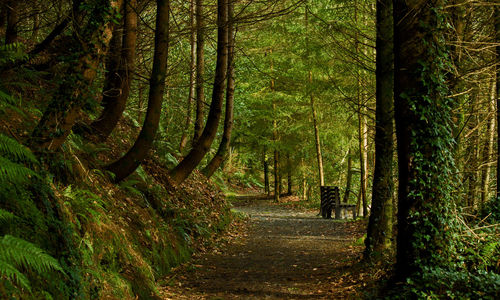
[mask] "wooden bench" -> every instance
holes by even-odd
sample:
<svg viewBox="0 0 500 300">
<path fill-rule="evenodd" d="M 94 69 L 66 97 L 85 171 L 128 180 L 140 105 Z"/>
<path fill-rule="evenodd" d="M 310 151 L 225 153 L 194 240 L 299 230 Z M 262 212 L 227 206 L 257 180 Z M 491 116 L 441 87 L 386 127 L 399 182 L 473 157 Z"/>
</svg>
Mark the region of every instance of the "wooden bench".
<svg viewBox="0 0 500 300">
<path fill-rule="evenodd" d="M 340 201 L 340 192 L 338 186 L 320 186 L 321 198 L 321 214 L 323 218 L 330 219 L 332 215 L 332 211 L 335 210 L 335 219 L 347 218 L 347 215 L 349 211 L 352 213 L 354 220 L 356 217 L 356 205 L 352 204 L 342 203 Z"/>
</svg>

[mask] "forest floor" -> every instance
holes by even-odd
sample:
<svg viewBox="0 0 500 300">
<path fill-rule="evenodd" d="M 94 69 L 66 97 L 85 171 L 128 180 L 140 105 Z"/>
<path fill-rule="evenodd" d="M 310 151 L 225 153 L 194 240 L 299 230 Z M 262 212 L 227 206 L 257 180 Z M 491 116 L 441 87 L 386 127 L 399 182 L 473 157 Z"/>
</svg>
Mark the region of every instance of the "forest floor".
<svg viewBox="0 0 500 300">
<path fill-rule="evenodd" d="M 367 271 L 367 267 L 359 262 L 363 248 L 360 240 L 365 230 L 365 222 L 348 220 L 326 220 L 316 216 L 318 211 L 275 204 L 270 200 L 247 199 L 233 202 L 233 210 L 248 216 L 243 225 L 234 227 L 227 233 L 228 241 L 214 250 L 194 257 L 192 262 L 177 269 L 165 281 L 164 294 L 166 299 L 330 299 L 362 298 L 365 293 L 370 293 L 378 276 L 376 268 Z"/>
</svg>

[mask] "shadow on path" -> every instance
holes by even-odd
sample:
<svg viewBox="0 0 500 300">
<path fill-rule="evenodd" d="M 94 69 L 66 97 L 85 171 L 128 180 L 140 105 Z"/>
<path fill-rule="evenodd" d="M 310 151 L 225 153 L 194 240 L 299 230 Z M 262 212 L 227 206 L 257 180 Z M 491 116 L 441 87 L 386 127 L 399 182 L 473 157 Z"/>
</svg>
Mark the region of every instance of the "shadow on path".
<svg viewBox="0 0 500 300">
<path fill-rule="evenodd" d="M 342 275 L 356 260 L 363 248 L 353 244 L 362 234 L 359 222 L 350 222 L 326 220 L 316 216 L 317 211 L 310 211 L 280 207 L 265 200 L 247 201 L 234 203 L 234 210 L 248 215 L 250 226 L 246 236 L 231 242 L 220 252 L 204 254 L 194 259 L 192 271 L 182 271 L 173 287 L 168 288 L 171 299 L 341 299 L 350 297 L 345 289 L 339 289 L 336 283 Z"/>
</svg>

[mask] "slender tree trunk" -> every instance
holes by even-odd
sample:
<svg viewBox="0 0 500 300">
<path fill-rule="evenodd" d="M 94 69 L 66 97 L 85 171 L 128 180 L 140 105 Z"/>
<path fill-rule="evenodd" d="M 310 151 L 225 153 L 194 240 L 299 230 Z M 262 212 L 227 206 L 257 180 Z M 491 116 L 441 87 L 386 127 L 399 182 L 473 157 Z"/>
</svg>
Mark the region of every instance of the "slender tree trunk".
<svg viewBox="0 0 500 300">
<path fill-rule="evenodd" d="M 363 217 L 367 217 L 367 208 L 366 191 L 367 187 L 366 176 L 367 162 L 365 158 L 366 156 L 365 137 L 366 125 L 365 127 L 366 120 L 366 116 L 364 115 L 365 109 L 364 104 L 362 100 L 361 89 L 361 78 L 358 70 L 356 71 L 357 83 L 357 95 L 358 117 L 358 127 L 359 149 L 360 171 L 360 190 L 358 196 L 357 210 L 358 214 L 362 203 L 363 213 Z M 354 6 L 354 16 L 356 24 L 358 21 L 358 3 L 359 2 L 355 1 Z M 359 55 L 359 46 L 358 35 L 356 32 L 355 37 L 355 49 L 356 55 Z"/>
<path fill-rule="evenodd" d="M 393 156 L 393 89 L 394 85 L 393 64 L 393 43 L 392 0 L 379 0 L 376 4 L 377 17 L 376 58 L 376 116 L 375 149 L 375 165 L 372 192 L 372 205 L 365 242 L 366 248 L 364 253 L 366 258 L 370 257 L 374 252 L 380 252 L 390 248 L 392 235 L 392 206 L 393 184 L 392 172 Z"/>
<path fill-rule="evenodd" d="M 366 191 L 367 187 L 366 182 L 366 159 L 365 161 L 366 154 L 365 141 L 364 143 L 365 137 L 364 139 L 366 129 L 364 120 L 365 116 L 363 114 L 363 107 L 359 93 L 358 94 L 358 110 L 359 108 L 358 117 L 358 126 L 359 148 L 360 170 L 360 205 L 363 209 L 362 213 L 363 217 L 367 217 L 366 204 Z"/>
<path fill-rule="evenodd" d="M 103 110 L 100 115 L 91 125 L 93 133 L 97 135 L 100 141 L 106 140 L 118 123 L 125 109 L 130 90 L 131 83 L 135 67 L 135 58 L 137 34 L 137 0 L 126 0 L 124 7 L 125 14 L 123 38 L 118 29 L 114 31 L 117 36 L 114 44 L 112 40 L 112 46 L 117 48 L 111 48 L 110 55 L 112 56 L 106 79 L 102 102 Z"/>
<path fill-rule="evenodd" d="M 191 123 L 191 110 L 192 104 L 195 100 L 196 76 L 196 33 L 195 16 L 194 17 L 195 10 L 195 0 L 190 0 L 190 44 L 191 48 L 190 55 L 190 69 L 189 88 L 189 92 L 186 106 L 187 110 L 185 123 L 183 131 L 180 142 L 179 151 L 181 155 L 187 145 L 188 139 L 189 126 Z"/>
<path fill-rule="evenodd" d="M 291 163 L 290 156 L 288 153 L 287 156 L 287 193 L 288 195 L 292 195 L 292 190 L 293 188 L 292 183 L 293 185 L 292 178 L 292 168 Z"/>
<path fill-rule="evenodd" d="M 275 202 L 279 202 L 280 194 L 280 186 L 279 165 L 279 151 L 276 149 L 274 149 L 274 200 Z M 277 145 L 278 139 L 277 124 L 276 115 L 273 120 L 273 140 Z M 273 102 L 273 111 L 276 112 L 276 104 L 277 103 Z M 272 80 L 272 85 L 273 89 L 271 90 L 274 90 L 274 80 Z"/>
<path fill-rule="evenodd" d="M 194 146 L 202 134 L 203 129 L 204 117 L 205 96 L 204 95 L 204 69 L 205 65 L 204 56 L 204 48 L 205 40 L 203 6 L 203 0 L 196 0 L 196 115 L 194 127 L 193 146 Z"/>
<path fill-rule="evenodd" d="M 466 171 L 466 175 L 468 186 L 466 193 L 466 200 L 464 204 L 472 208 L 474 207 L 476 195 L 478 174 L 478 158 L 479 128 L 478 126 L 479 122 L 478 117 L 478 111 L 477 107 L 478 105 L 478 90 L 474 89 L 471 93 L 469 101 L 470 108 L 469 110 L 470 118 L 468 123 L 469 125 L 469 129 L 473 131 L 469 139 L 466 153 L 467 151 Z"/>
<path fill-rule="evenodd" d="M 496 182 L 497 186 L 496 187 L 496 198 L 500 200 L 500 68 L 498 65 L 500 62 L 500 8 L 497 4 L 494 8 L 495 31 L 496 35 L 495 40 L 497 44 L 496 49 L 496 67 L 495 65 L 496 71 L 496 105 L 497 123 L 496 121 L 497 127 L 497 158 L 496 177 L 497 175 Z"/>
<path fill-rule="evenodd" d="M 218 11 L 217 24 L 218 28 L 217 41 L 217 58 L 214 82 L 212 96 L 212 101 L 206 125 L 201 136 L 188 154 L 170 173 L 171 178 L 174 183 L 178 184 L 184 181 L 198 165 L 209 150 L 215 137 L 222 112 L 222 107 L 224 95 L 224 85 L 227 73 L 228 51 L 228 17 L 227 0 L 217 0 Z"/>
<path fill-rule="evenodd" d="M 352 171 L 352 159 L 351 150 L 349 147 L 348 154 L 347 174 L 346 182 L 346 186 L 343 201 L 343 203 L 348 203 L 349 197 L 351 191 Z"/>
<path fill-rule="evenodd" d="M 270 195 L 270 191 L 269 174 L 269 167 L 267 157 L 267 152 L 265 147 L 264 146 L 263 155 L 263 159 L 264 177 L 264 181 L 265 193 L 267 193 L 267 195 Z"/>
<path fill-rule="evenodd" d="M 108 170 L 115 174 L 114 181 L 119 182 L 134 172 L 147 155 L 153 143 L 159 124 L 164 93 L 167 67 L 167 61 L 169 50 L 169 20 L 170 0 L 157 0 L 157 9 L 155 39 L 155 45 L 153 61 L 153 69 L 151 73 L 148 106 L 143 126 L 136 141 L 129 151 L 121 158 L 107 167 Z"/>
<path fill-rule="evenodd" d="M 203 172 L 207 178 L 210 178 L 213 174 L 221 165 L 230 146 L 233 123 L 234 94 L 235 90 L 234 54 L 235 40 L 234 19 L 233 21 L 234 7 L 233 0 L 228 0 L 228 16 L 229 20 L 228 25 L 228 36 L 229 40 L 228 49 L 227 82 L 226 95 L 226 105 L 223 135 L 218 149 L 215 155 L 205 168 Z"/>
<path fill-rule="evenodd" d="M 492 157 L 492 152 L 494 143 L 495 131 L 495 120 L 494 116 L 495 110 L 495 87 L 496 85 L 494 80 L 491 81 L 491 87 L 490 100 L 488 104 L 488 117 L 486 139 L 484 143 L 483 155 L 482 160 L 483 163 L 481 181 L 481 205 L 485 204 L 489 197 L 490 170 L 491 169 L 490 165 Z"/>
<path fill-rule="evenodd" d="M 320 186 L 325 186 L 324 177 L 323 161 L 322 156 L 321 145 L 318 126 L 317 117 L 314 100 L 314 96 L 311 90 L 310 95 L 310 103 L 313 122 L 313 126 L 315 139 L 315 143 L 316 153 L 318 168 L 318 173 Z M 309 83 L 311 86 L 312 82 L 312 73 L 310 70 L 309 75 Z"/>
<path fill-rule="evenodd" d="M 72 53 L 80 53 L 79 57 L 73 62 L 69 64 L 67 74 L 79 74 L 79 76 L 67 76 L 63 77 L 58 89 L 33 132 L 29 143 L 32 150 L 37 151 L 45 150 L 52 151 L 57 151 L 66 139 L 79 116 L 81 109 L 89 96 L 89 88 L 96 76 L 102 56 L 106 54 L 112 35 L 114 24 L 110 21 L 102 24 L 94 20 L 105 19 L 110 10 L 119 12 L 122 5 L 122 0 L 100 0 L 93 4 L 93 12 L 85 25 L 81 25 L 84 21 L 80 15 L 79 7 L 75 7 L 73 26 L 75 30 L 73 34 Z"/>
<path fill-rule="evenodd" d="M 5 45 L 17 42 L 18 38 L 18 24 L 19 20 L 18 11 L 18 7 L 19 1 L 17 0 L 11 0 L 7 1 L 7 23 L 5 41 Z"/>
</svg>

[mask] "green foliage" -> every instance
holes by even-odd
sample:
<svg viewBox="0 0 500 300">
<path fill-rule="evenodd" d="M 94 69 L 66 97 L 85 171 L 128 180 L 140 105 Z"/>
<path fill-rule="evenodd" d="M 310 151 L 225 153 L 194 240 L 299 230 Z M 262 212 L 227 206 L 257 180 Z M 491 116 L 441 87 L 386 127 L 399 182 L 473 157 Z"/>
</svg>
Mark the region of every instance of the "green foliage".
<svg viewBox="0 0 500 300">
<path fill-rule="evenodd" d="M 27 270 L 31 270 L 39 274 L 53 270 L 62 271 L 62 269 L 57 260 L 45 253 L 44 251 L 33 244 L 22 239 L 7 235 L 6 235 L 0 238 L 0 274 L 1 274 L 11 281 L 26 289 L 31 290 L 30 285 L 26 276 L 21 273 L 18 269 L 23 268 Z"/>
</svg>

